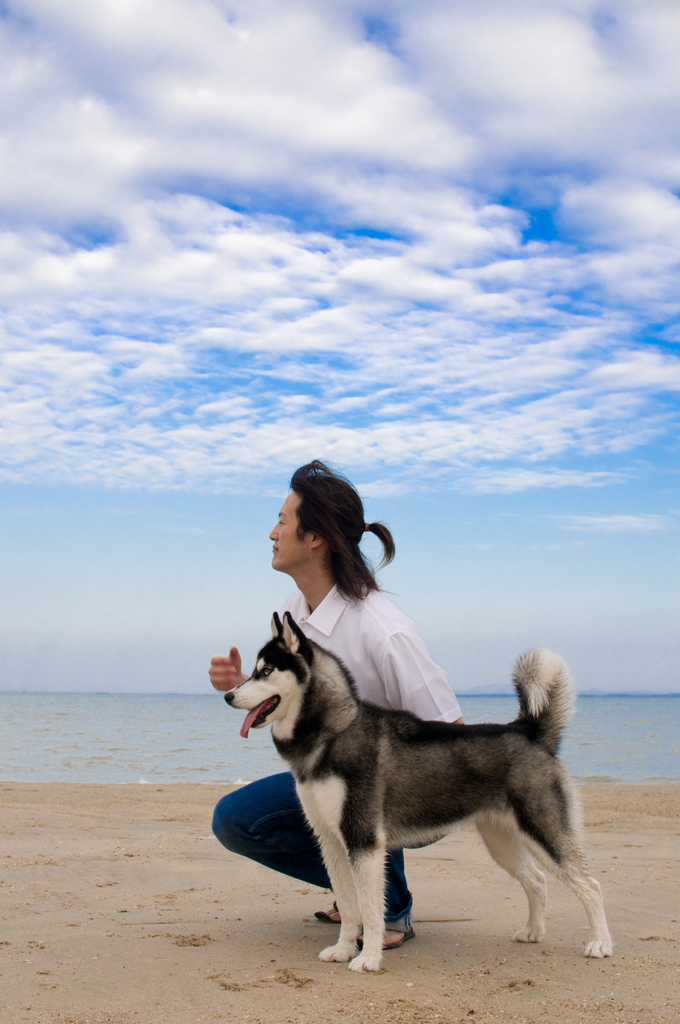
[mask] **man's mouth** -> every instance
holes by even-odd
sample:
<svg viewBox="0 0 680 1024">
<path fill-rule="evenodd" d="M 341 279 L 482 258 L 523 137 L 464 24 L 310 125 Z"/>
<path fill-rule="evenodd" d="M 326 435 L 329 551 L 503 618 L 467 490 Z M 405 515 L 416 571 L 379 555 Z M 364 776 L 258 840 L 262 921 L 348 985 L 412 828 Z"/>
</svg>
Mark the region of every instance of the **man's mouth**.
<svg viewBox="0 0 680 1024">
<path fill-rule="evenodd" d="M 279 705 L 281 699 L 278 694 L 268 698 L 259 705 L 249 711 L 244 721 L 240 731 L 241 737 L 248 738 L 248 734 L 251 727 L 258 727 L 264 724 L 268 715 Z"/>
</svg>

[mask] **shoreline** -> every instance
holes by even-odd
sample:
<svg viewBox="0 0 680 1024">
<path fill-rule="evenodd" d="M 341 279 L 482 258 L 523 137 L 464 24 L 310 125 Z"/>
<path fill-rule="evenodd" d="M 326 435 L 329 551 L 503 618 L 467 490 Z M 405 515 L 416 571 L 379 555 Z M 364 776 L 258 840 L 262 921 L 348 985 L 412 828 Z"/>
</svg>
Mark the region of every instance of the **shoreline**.
<svg viewBox="0 0 680 1024">
<path fill-rule="evenodd" d="M 222 787 L 225 792 L 250 784 L 254 779 L 238 779 L 234 781 L 222 781 L 200 782 L 190 780 L 182 781 L 172 781 L 139 779 L 135 782 L 129 781 L 91 781 L 56 779 L 0 779 L 0 788 L 7 786 L 48 786 L 135 787 L 139 786 L 162 787 L 176 787 L 191 786 L 212 788 Z M 680 776 L 654 776 L 638 780 L 632 779 L 622 779 L 618 777 L 597 775 L 591 776 L 571 776 L 572 780 L 578 787 L 590 788 L 594 786 L 611 787 L 675 786 L 680 785 Z M 287 771 L 286 765 L 282 762 L 280 768 Z"/>
<path fill-rule="evenodd" d="M 549 879 L 548 935 L 541 944 L 513 943 L 512 934 L 526 919 L 526 900 L 518 884 L 492 862 L 474 830 L 468 827 L 425 849 L 406 851 L 408 881 L 414 894 L 416 940 L 386 956 L 381 975 L 359 975 L 317 960 L 318 951 L 333 940 L 334 928 L 314 920 L 314 911 L 329 906 L 329 896 L 314 887 L 277 874 L 222 849 L 209 831 L 213 803 L 233 786 L 198 783 L 48 783 L 0 781 L 0 833 L 4 838 L 0 867 L 0 1019 L 55 1024 L 180 1024 L 195 1020 L 277 1024 L 283 1020 L 303 1024 L 342 1019 L 359 1022 L 468 1021 L 474 1019 L 550 1024 L 654 1024 L 673 1019 L 678 990 L 677 958 L 680 941 L 677 907 L 680 791 L 674 784 L 592 784 L 578 786 L 584 809 L 589 869 L 602 884 L 616 955 L 605 960 L 585 960 L 586 922 L 580 902 L 556 879 Z"/>
</svg>

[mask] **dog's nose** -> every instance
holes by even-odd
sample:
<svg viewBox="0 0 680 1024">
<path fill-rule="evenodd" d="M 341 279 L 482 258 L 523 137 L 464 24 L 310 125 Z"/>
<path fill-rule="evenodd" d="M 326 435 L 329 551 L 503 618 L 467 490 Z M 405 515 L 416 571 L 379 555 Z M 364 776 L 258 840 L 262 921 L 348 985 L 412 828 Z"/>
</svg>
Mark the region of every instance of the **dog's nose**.
<svg viewBox="0 0 680 1024">
<path fill-rule="evenodd" d="M 233 691 L 227 691 L 224 695 L 224 700 L 230 705 L 233 699 Z"/>
</svg>

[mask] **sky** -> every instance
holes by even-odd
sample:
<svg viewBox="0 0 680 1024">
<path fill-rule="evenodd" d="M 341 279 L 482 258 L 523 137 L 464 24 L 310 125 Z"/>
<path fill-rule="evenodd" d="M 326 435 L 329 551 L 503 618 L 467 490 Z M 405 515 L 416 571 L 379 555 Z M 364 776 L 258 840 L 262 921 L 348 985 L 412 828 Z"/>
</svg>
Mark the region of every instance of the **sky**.
<svg viewBox="0 0 680 1024">
<path fill-rule="evenodd" d="M 680 198 L 680 8 L 674 0 L 418 0 L 289 0 L 98 0 L 0 2 L 0 57 L 6 82 L 0 100 L 0 553 L 0 690 L 206 692 L 208 659 L 236 641 L 251 660 L 292 582 L 271 572 L 269 535 L 293 469 L 312 458 L 326 459 L 357 483 L 370 518 L 387 521 L 396 537 L 397 559 L 380 577 L 385 590 L 415 619 L 457 692 L 492 692 L 507 685 L 513 659 L 525 648 L 545 643 L 566 656 L 580 691 L 680 693 L 678 608 L 678 458 Z"/>
</svg>

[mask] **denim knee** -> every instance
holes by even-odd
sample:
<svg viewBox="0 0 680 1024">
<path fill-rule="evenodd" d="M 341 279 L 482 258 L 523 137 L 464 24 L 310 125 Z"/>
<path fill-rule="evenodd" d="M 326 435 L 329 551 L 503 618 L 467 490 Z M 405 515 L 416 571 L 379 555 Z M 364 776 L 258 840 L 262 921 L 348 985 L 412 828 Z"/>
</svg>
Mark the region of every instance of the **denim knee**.
<svg viewBox="0 0 680 1024">
<path fill-rule="evenodd" d="M 252 838 L 246 825 L 240 821 L 238 816 L 239 800 L 234 798 L 239 791 L 221 797 L 215 808 L 212 821 L 212 829 L 215 836 L 224 847 L 232 852 L 246 855 L 252 844 Z"/>
</svg>

